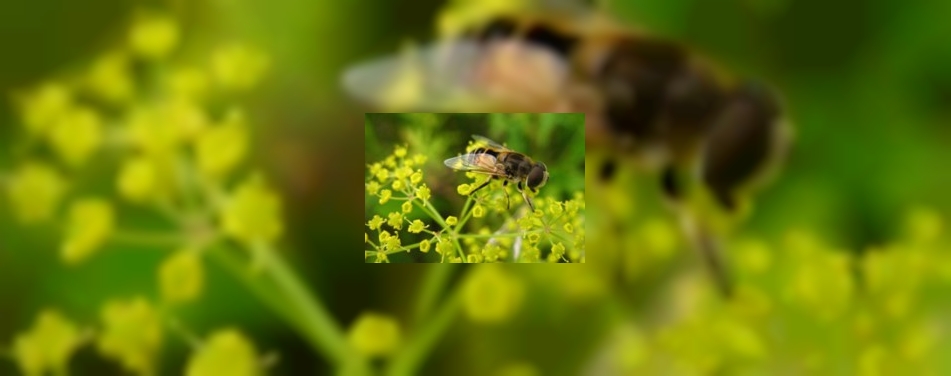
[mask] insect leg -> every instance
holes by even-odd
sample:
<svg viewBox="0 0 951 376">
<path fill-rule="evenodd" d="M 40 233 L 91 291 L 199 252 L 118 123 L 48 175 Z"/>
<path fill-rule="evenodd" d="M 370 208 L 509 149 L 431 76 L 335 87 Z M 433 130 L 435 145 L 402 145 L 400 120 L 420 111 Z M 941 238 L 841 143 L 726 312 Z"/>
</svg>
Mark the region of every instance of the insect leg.
<svg viewBox="0 0 951 376">
<path fill-rule="evenodd" d="M 475 192 L 489 184 L 491 182 L 492 178 L 489 178 L 482 184 L 476 188 L 470 191 L 469 194 L 470 195 L 474 194 Z"/>
<path fill-rule="evenodd" d="M 507 205 L 507 210 L 510 209 L 510 198 L 507 190 L 507 186 L 509 182 L 508 180 L 504 180 L 503 183 L 503 192 L 505 193 Z"/>
<path fill-rule="evenodd" d="M 522 195 L 524 200 L 528 203 L 532 212 L 536 211 L 535 210 L 535 207 L 523 188 L 523 183 L 520 181 L 517 186 L 518 190 Z"/>
</svg>

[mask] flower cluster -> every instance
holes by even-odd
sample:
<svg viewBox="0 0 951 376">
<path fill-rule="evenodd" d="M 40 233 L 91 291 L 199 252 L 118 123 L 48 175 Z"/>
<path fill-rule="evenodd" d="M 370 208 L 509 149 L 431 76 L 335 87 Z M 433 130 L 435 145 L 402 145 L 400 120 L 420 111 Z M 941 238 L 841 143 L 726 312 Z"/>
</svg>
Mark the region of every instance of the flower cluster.
<svg viewBox="0 0 951 376">
<path fill-rule="evenodd" d="M 404 146 L 397 146 L 392 154 L 378 162 L 368 165 L 365 187 L 370 206 L 381 205 L 375 211 L 387 214 L 373 214 L 366 223 L 367 230 L 376 232 L 377 236 L 365 235 L 365 242 L 372 249 L 365 252 L 365 260 L 376 262 L 389 262 L 389 256 L 396 253 L 417 251 L 426 255 L 432 247 L 441 262 L 462 263 L 500 262 L 566 262 L 585 263 L 585 204 L 583 192 L 576 193 L 572 199 L 561 201 L 548 197 L 540 197 L 533 200 L 536 211 L 529 212 L 520 195 L 514 194 L 509 197 L 500 181 L 490 181 L 489 186 L 471 194 L 471 190 L 485 182 L 486 176 L 472 173 L 467 174 L 473 181 L 456 186 L 456 192 L 466 199 L 459 215 L 444 215 L 432 204 L 432 191 L 424 181 L 424 157 L 418 155 L 410 156 Z"/>
<path fill-rule="evenodd" d="M 100 354 L 136 374 L 155 374 L 175 306 L 197 301 L 205 288 L 204 258 L 214 248 L 228 243 L 249 250 L 246 256 L 260 263 L 257 253 L 270 248 L 283 233 L 281 200 L 260 175 L 241 170 L 250 150 L 251 132 L 248 118 L 237 105 L 218 111 L 221 104 L 256 85 L 270 64 L 266 55 L 252 47 L 235 43 L 212 50 L 206 65 L 190 65 L 172 57 L 181 46 L 182 30 L 176 19 L 160 13 L 144 13 L 136 18 L 124 41 L 90 62 L 87 68 L 48 81 L 14 96 L 25 138 L 21 159 L 0 185 L 16 219 L 24 226 L 53 222 L 61 229 L 60 260 L 71 266 L 82 265 L 110 244 L 153 246 L 159 244 L 170 253 L 157 269 L 156 278 L 161 301 L 155 302 L 143 297 L 113 299 L 103 304 L 97 329 L 84 332 L 56 310 L 48 309 L 38 314 L 34 327 L 14 338 L 12 355 L 25 374 L 65 373 L 71 355 L 85 343 L 93 343 Z M 257 350 L 237 329 L 223 329 L 211 334 L 187 363 L 188 375 L 234 374 L 251 376 L 263 372 Z M 91 195 L 78 177 L 95 162 L 114 155 L 120 158 L 114 171 L 114 192 Z M 147 209 L 171 222 L 173 233 L 125 228 L 121 216 L 125 206 Z M 148 66 L 149 76 L 133 66 Z"/>
</svg>

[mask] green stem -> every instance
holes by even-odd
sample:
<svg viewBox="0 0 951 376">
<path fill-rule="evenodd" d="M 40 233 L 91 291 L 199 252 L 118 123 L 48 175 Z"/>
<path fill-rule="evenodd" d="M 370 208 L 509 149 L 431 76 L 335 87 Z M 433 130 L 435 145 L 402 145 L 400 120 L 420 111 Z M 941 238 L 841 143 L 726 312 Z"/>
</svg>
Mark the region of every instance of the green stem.
<svg viewBox="0 0 951 376">
<path fill-rule="evenodd" d="M 356 361 L 349 353 L 349 347 L 342 330 L 336 323 L 324 306 L 316 299 L 304 284 L 277 253 L 269 243 L 257 242 L 252 245 L 254 254 L 263 261 L 266 272 L 300 314 L 302 319 L 303 330 L 314 345 L 330 359 L 333 364 L 344 365 Z"/>
<path fill-rule="evenodd" d="M 533 231 L 522 232 L 512 233 L 490 234 L 469 234 L 457 235 L 458 238 L 462 239 L 466 238 L 475 239 L 494 238 L 515 237 L 519 237 L 523 235 L 537 233 L 542 233 L 544 230 L 535 230 Z"/>
<path fill-rule="evenodd" d="M 438 300 L 440 294 L 451 276 L 455 266 L 447 265 L 428 265 L 426 274 L 424 276 L 420 285 L 421 289 L 415 309 L 414 318 L 417 327 L 419 327 L 428 316 Z"/>
<path fill-rule="evenodd" d="M 408 376 L 418 374 L 418 370 L 426 356 L 455 319 L 461 307 L 461 295 L 457 289 L 439 310 L 427 323 L 396 356 L 388 369 L 387 376 Z"/>
</svg>

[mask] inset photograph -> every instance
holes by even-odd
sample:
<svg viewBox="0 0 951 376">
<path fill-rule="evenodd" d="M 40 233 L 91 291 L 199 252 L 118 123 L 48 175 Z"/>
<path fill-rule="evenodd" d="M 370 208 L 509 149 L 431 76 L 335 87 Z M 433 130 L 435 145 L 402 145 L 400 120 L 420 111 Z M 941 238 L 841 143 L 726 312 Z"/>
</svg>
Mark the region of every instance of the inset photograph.
<svg viewBox="0 0 951 376">
<path fill-rule="evenodd" d="M 365 263 L 585 263 L 585 115 L 576 113 L 455 114 L 407 113 L 378 113 L 365 116 Z"/>
</svg>

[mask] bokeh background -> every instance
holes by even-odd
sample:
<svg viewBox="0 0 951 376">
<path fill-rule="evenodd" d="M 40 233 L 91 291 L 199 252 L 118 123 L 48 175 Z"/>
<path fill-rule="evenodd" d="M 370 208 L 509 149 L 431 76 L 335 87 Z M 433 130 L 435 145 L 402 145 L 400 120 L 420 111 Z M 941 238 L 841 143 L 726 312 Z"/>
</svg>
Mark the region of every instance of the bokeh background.
<svg viewBox="0 0 951 376">
<path fill-rule="evenodd" d="M 505 322 L 489 325 L 455 318 L 427 357 L 421 372 L 429 374 L 623 374 L 624 370 L 679 374 L 842 374 L 951 373 L 951 358 L 939 356 L 948 350 L 949 244 L 943 224 L 951 211 L 951 174 L 946 173 L 951 115 L 951 25 L 945 19 L 951 8 L 948 1 L 851 0 L 831 2 L 818 0 L 607 1 L 608 12 L 656 33 L 680 40 L 738 74 L 770 82 L 784 95 L 796 131 L 795 146 L 780 176 L 756 198 L 754 210 L 733 235 L 750 255 L 745 282 L 755 303 L 730 304 L 711 296 L 704 275 L 660 208 L 653 204 L 649 177 L 630 176 L 619 186 L 609 187 L 614 206 L 633 208 L 625 215 L 642 236 L 606 240 L 606 247 L 656 255 L 606 273 L 561 269 L 550 271 L 506 269 L 526 290 L 517 312 Z M 172 12 L 183 24 L 183 60 L 223 41 L 241 40 L 267 51 L 272 64 L 260 87 L 240 98 L 255 128 L 253 161 L 273 179 L 285 201 L 285 255 L 343 328 L 368 309 L 383 312 L 403 323 L 404 336 L 412 339 L 411 311 L 427 269 L 418 265 L 365 266 L 357 257 L 361 173 L 364 169 L 362 126 L 366 108 L 346 97 L 339 84 L 341 71 L 350 64 L 397 50 L 406 40 L 431 40 L 441 1 L 390 2 L 386 1 L 66 1 L 0 2 L 0 91 L 6 95 L 85 64 L 124 36 L 133 13 L 143 8 Z M 0 348 L 8 348 L 15 334 L 29 327 L 40 308 L 55 306 L 79 323 L 94 325 L 101 303 L 111 296 L 153 295 L 159 252 L 110 249 L 79 269 L 58 262 L 55 228 L 24 227 L 14 221 L 5 202 L 0 201 Z M 222 325 L 239 325 L 259 347 L 281 353 L 274 374 L 332 374 L 328 362 L 314 353 L 291 327 L 280 321 L 229 275 L 211 264 L 206 295 L 178 315 L 200 333 Z M 22 131 L 10 102 L 0 107 L 0 172 L 16 164 L 12 149 Z M 79 351 L 71 366 L 74 374 L 118 374 L 122 371 L 87 346 Z M 163 350 L 163 373 L 177 374 L 189 351 L 181 341 L 169 340 Z M 0 359 L 0 374 L 16 374 L 14 362 Z M 447 290 L 457 287 L 457 278 L 449 278 Z"/>
</svg>

